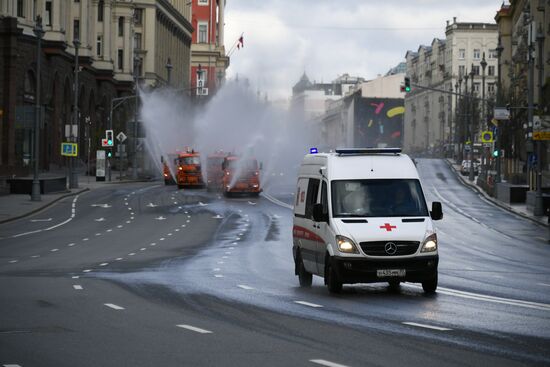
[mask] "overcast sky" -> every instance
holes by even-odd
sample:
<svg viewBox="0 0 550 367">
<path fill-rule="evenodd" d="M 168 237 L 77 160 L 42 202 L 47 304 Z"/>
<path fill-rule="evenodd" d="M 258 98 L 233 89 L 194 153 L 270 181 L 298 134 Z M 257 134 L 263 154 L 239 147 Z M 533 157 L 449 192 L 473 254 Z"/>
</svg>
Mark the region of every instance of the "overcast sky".
<svg viewBox="0 0 550 367">
<path fill-rule="evenodd" d="M 248 78 L 252 87 L 268 94 L 271 100 L 290 96 L 292 87 L 305 70 L 311 81 L 328 82 L 345 73 L 370 79 L 385 73 L 404 59 L 407 50 L 417 50 L 420 44 L 429 45 L 434 38 L 445 38 L 445 22 L 456 16 L 458 22 L 494 22 L 494 17 L 503 0 L 227 0 L 226 11 L 225 43 L 227 52 L 243 32 L 244 34 L 244 48 L 235 51 L 231 56 L 228 77 L 233 78 L 237 75 Z"/>
</svg>

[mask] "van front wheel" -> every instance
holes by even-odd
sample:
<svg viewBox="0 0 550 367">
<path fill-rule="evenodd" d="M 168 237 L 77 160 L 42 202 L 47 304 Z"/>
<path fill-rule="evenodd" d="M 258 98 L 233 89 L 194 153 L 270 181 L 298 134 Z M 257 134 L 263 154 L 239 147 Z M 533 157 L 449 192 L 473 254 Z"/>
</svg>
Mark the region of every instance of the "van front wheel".
<svg viewBox="0 0 550 367">
<path fill-rule="evenodd" d="M 325 282 L 327 286 L 330 293 L 341 293 L 342 289 L 342 282 L 340 282 L 337 276 L 336 271 L 333 266 L 330 257 L 327 261 L 325 275 Z"/>
<path fill-rule="evenodd" d="M 312 274 L 306 271 L 302 258 L 301 259 L 301 255 L 298 260 L 299 261 L 298 266 L 298 271 L 299 283 L 301 287 L 310 287 L 312 284 Z"/>
<path fill-rule="evenodd" d="M 438 278 L 437 273 L 433 278 L 427 281 L 422 282 L 422 287 L 425 293 L 430 294 L 431 294 L 435 293 L 437 288 L 438 282 Z"/>
</svg>

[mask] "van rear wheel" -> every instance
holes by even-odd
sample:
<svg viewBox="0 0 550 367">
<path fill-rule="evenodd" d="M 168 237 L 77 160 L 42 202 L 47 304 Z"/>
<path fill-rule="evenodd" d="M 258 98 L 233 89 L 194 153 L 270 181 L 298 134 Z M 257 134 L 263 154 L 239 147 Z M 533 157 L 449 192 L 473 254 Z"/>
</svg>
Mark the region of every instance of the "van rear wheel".
<svg viewBox="0 0 550 367">
<path fill-rule="evenodd" d="M 325 282 L 327 285 L 329 292 L 332 293 L 336 294 L 341 293 L 342 289 L 342 282 L 340 282 L 337 276 L 336 271 L 333 266 L 332 263 L 331 259 L 328 259 L 326 267 L 325 276 Z"/>
<path fill-rule="evenodd" d="M 301 255 L 298 259 L 298 271 L 299 283 L 301 287 L 310 287 L 312 284 L 312 274 L 306 271 L 302 258 L 301 259 Z"/>
<path fill-rule="evenodd" d="M 399 290 L 401 281 L 397 280 L 392 280 L 388 281 L 389 285 L 389 289 L 394 291 Z"/>
<path fill-rule="evenodd" d="M 431 279 L 427 281 L 422 282 L 422 287 L 425 293 L 430 294 L 431 294 L 435 293 L 437 288 L 438 283 L 438 279 L 437 272 L 433 279 Z"/>
</svg>

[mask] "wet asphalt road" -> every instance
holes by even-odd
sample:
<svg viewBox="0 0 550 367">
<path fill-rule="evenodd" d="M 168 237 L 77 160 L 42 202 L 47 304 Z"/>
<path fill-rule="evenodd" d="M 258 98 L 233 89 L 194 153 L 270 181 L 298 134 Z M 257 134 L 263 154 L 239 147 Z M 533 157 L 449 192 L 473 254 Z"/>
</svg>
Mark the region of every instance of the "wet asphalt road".
<svg viewBox="0 0 550 367">
<path fill-rule="evenodd" d="M 0 365 L 41 366 L 303 366 L 327 365 L 362 366 L 410 365 L 427 366 L 456 365 L 550 365 L 550 246 L 547 241 L 548 230 L 483 201 L 478 194 L 461 185 L 444 161 L 420 159 L 419 168 L 427 200 L 443 202 L 444 220 L 436 222 L 440 245 L 439 287 L 436 296 L 426 296 L 418 285 L 404 283 L 396 293 L 383 284 L 345 286 L 342 295 L 331 296 L 317 277 L 311 289 L 301 289 L 293 272 L 290 208 L 293 187 L 272 185 L 264 197 L 224 199 L 217 194 L 153 184 L 113 185 L 71 198 L 29 218 L 0 226 Z"/>
</svg>

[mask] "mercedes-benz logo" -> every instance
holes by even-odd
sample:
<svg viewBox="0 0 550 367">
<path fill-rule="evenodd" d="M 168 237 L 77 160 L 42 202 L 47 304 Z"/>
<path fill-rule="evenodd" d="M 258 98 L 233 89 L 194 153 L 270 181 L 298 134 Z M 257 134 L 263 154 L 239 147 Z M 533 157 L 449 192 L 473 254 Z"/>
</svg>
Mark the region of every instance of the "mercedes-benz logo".
<svg viewBox="0 0 550 367">
<path fill-rule="evenodd" d="M 393 255 L 397 252 L 397 248 L 396 244 L 392 242 L 387 242 L 385 246 L 385 252 L 389 255 Z"/>
</svg>

